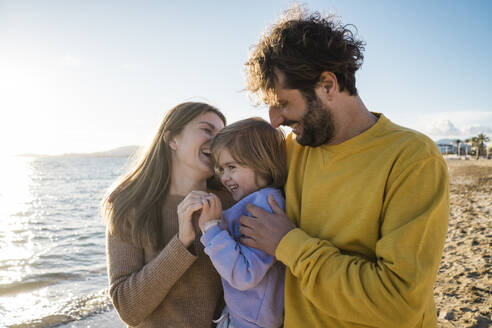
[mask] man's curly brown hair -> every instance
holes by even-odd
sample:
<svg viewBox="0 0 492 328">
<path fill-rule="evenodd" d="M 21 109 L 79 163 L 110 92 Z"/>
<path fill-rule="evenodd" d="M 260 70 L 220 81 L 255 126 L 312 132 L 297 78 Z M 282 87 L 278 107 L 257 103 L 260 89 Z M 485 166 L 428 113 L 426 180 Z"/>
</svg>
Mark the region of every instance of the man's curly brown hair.
<svg viewBox="0 0 492 328">
<path fill-rule="evenodd" d="M 247 90 L 257 97 L 257 103 L 264 102 L 268 104 L 274 100 L 273 88 L 276 77 L 274 71 L 275 67 L 285 75 L 285 83 L 283 87 L 291 89 L 298 89 L 305 94 L 310 94 L 319 82 L 321 73 L 326 71 L 334 73 L 337 79 L 340 91 L 347 90 L 350 95 L 357 95 L 357 90 L 355 84 L 355 73 L 361 65 L 363 60 L 364 42 L 355 38 L 353 32 L 348 28 L 356 26 L 350 25 L 341 25 L 333 15 L 324 17 L 318 12 L 308 13 L 303 7 L 297 6 L 285 11 L 281 18 L 264 32 L 260 38 L 259 43 L 254 47 L 249 59 L 245 64 L 246 68 Z"/>
</svg>

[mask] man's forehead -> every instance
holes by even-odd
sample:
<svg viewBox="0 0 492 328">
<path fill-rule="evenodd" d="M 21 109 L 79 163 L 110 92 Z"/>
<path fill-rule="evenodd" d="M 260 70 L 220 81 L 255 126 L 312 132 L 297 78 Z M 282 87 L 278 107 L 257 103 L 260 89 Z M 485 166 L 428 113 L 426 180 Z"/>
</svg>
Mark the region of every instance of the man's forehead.
<svg viewBox="0 0 492 328">
<path fill-rule="evenodd" d="M 274 106 L 280 103 L 281 94 L 284 87 L 285 78 L 285 74 L 278 69 L 279 68 L 274 68 L 273 71 L 274 72 L 273 77 L 272 85 L 268 88 L 266 90 L 262 90 L 264 103 L 270 106 Z"/>
<path fill-rule="evenodd" d="M 285 73 L 284 73 L 279 69 L 275 67 L 274 69 L 273 67 L 273 79 L 274 87 L 277 88 L 283 88 L 286 77 Z"/>
<path fill-rule="evenodd" d="M 274 89 L 270 89 L 270 90 L 263 91 L 263 101 L 266 105 L 270 106 L 274 106 L 279 105 L 280 101 L 278 96 Z"/>
</svg>

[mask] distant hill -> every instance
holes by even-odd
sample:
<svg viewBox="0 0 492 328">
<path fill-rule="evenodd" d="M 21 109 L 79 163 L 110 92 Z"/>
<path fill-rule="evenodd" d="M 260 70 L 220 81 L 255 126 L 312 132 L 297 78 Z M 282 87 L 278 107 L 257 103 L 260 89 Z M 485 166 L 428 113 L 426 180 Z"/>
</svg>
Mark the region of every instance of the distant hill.
<svg viewBox="0 0 492 328">
<path fill-rule="evenodd" d="M 127 146 L 124 146 L 109 150 L 98 152 L 81 154 L 77 153 L 72 153 L 60 155 L 60 156 L 67 157 L 128 157 L 133 155 L 142 147 L 135 145 L 131 145 Z"/>
<path fill-rule="evenodd" d="M 133 155 L 137 153 L 143 147 L 136 145 L 130 145 L 128 146 L 124 146 L 109 150 L 99 152 L 87 153 L 67 153 L 59 155 L 53 155 L 33 154 L 31 153 L 18 155 L 25 157 L 128 157 Z"/>
</svg>

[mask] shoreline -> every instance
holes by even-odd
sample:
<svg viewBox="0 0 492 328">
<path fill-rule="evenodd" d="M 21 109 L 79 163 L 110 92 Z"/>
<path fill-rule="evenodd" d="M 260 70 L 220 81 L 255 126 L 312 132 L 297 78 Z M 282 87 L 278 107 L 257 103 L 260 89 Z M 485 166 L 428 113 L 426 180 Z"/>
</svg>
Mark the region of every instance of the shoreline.
<svg viewBox="0 0 492 328">
<path fill-rule="evenodd" d="M 127 327 L 121 320 L 116 312 L 111 305 L 111 310 L 104 312 L 95 314 L 83 319 L 55 326 L 57 328 L 85 328 L 89 327 L 120 328 L 125 328 Z"/>
</svg>

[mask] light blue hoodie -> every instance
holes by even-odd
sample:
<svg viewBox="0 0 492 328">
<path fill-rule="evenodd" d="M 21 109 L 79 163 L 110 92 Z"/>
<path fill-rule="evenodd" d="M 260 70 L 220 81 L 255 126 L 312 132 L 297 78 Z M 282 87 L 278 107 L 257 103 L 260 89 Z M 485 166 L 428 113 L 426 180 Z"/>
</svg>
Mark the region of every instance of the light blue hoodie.
<svg viewBox="0 0 492 328">
<path fill-rule="evenodd" d="M 272 194 L 281 208 L 285 210 L 285 201 L 280 189 L 264 188 L 245 197 L 222 214 L 222 219 L 228 230 L 222 230 L 217 226 L 210 228 L 200 239 L 205 247 L 205 252 L 210 258 L 216 269 L 222 278 L 225 302 L 233 324 L 240 328 L 259 327 L 277 328 L 281 326 L 283 322 L 285 267 L 273 257 L 257 249 L 248 247 L 238 242 L 241 235 L 238 230 L 240 224 L 238 219 L 242 215 L 249 215 L 245 206 L 250 203 L 272 213 L 267 200 L 268 194 Z"/>
</svg>

